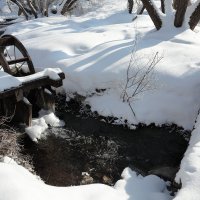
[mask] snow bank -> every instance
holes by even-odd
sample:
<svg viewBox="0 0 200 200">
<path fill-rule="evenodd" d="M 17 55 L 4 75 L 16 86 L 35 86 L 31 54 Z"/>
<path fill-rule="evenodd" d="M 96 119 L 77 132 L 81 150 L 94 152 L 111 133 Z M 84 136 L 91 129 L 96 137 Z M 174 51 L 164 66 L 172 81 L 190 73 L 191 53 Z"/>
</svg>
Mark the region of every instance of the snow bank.
<svg viewBox="0 0 200 200">
<path fill-rule="evenodd" d="M 168 200 L 172 198 L 169 195 L 166 190 L 166 185 L 164 181 L 159 178 L 155 176 L 146 176 L 148 177 L 137 176 L 136 173 L 127 168 L 123 173 L 123 179 L 118 182 L 114 188 L 112 187 L 101 184 L 95 184 L 82 186 L 70 187 L 55 187 L 47 185 L 37 178 L 37 177 L 21 166 L 18 165 L 10 159 L 9 163 L 7 158 L 5 163 L 0 162 L 0 200 L 41 200 L 64 200 L 68 199 L 79 200 L 109 200 L 113 199 L 118 200 L 148 200 Z"/>
<path fill-rule="evenodd" d="M 187 150 L 181 163 L 180 169 L 176 176 L 176 180 L 178 183 L 182 182 L 182 187 L 180 191 L 179 191 L 174 199 L 175 200 L 199 200 L 200 198 L 200 147 L 200 115 L 199 115 L 196 122 L 194 130 L 193 130 L 188 149 Z"/>
<path fill-rule="evenodd" d="M 26 128 L 25 130 L 26 132 L 33 141 L 37 142 L 37 140 L 45 136 L 45 131 L 48 127 L 48 125 L 52 126 L 53 127 L 58 127 L 63 126 L 65 125 L 64 121 L 61 120 L 57 117 L 56 117 L 54 113 L 49 111 L 41 110 L 40 113 L 40 118 L 32 120 L 32 126 Z"/>
<path fill-rule="evenodd" d="M 139 16 L 132 22 L 132 16 L 127 13 L 126 8 L 126 1 L 121 0 L 119 1 L 110 0 L 105 2 L 104 5 L 93 12 L 90 12 L 80 17 L 72 17 L 67 19 L 61 16 L 38 19 L 22 23 L 8 27 L 6 34 L 12 33 L 20 39 L 28 50 L 32 58 L 35 67 L 39 70 L 53 66 L 61 68 L 67 76 L 64 82 L 64 88 L 66 93 L 78 93 L 85 96 L 91 96 L 85 100 L 91 105 L 92 111 L 98 111 L 99 114 L 106 116 L 113 115 L 123 120 L 127 119 L 130 124 L 136 124 L 140 122 L 146 124 L 155 123 L 159 125 L 166 123 L 174 123 L 187 129 L 192 129 L 200 104 L 199 98 L 200 88 L 200 71 L 199 48 L 200 45 L 199 34 L 181 29 L 164 29 L 156 31 L 148 15 Z M 139 68 L 143 67 L 145 58 L 146 61 L 153 56 L 156 51 L 164 58 L 157 65 L 155 69 L 155 77 L 154 84 L 156 89 L 148 91 L 140 95 L 135 101 L 131 102 L 133 108 L 136 115 L 135 118 L 127 103 L 122 103 L 121 95 L 126 82 L 126 73 L 130 59 L 136 34 L 140 36 L 139 37 L 136 56 L 141 59 Z M 95 94 L 95 89 L 106 89 L 106 92 L 101 94 Z"/>
</svg>

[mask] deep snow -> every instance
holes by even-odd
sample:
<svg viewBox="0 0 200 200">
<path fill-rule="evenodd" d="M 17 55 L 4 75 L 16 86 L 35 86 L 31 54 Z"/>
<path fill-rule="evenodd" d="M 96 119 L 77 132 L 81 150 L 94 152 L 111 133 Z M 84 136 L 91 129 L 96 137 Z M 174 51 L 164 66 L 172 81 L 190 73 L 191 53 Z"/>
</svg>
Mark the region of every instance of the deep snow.
<svg viewBox="0 0 200 200">
<path fill-rule="evenodd" d="M 61 16 L 42 18 L 10 26 L 7 30 L 6 34 L 12 33 L 20 39 L 28 50 L 38 71 L 48 67 L 59 67 L 66 73 L 63 90 L 70 95 L 75 92 L 87 96 L 86 103 L 91 105 L 93 111 L 97 111 L 102 115 L 111 115 L 127 119 L 131 125 L 141 122 L 147 124 L 154 122 L 159 125 L 166 123 L 174 123 L 187 129 L 192 129 L 200 106 L 199 96 L 200 92 L 200 64 L 199 53 L 200 43 L 198 26 L 195 32 L 181 28 L 177 29 L 169 26 L 160 30 L 156 31 L 148 15 L 139 16 L 134 22 L 130 20 L 134 17 L 126 13 L 126 1 L 109 0 L 101 7 L 80 17 L 73 16 L 67 19 Z M 170 199 L 167 193 L 162 193 L 166 183 L 154 176 L 140 177 L 126 168 L 124 178 L 115 184 L 115 189 L 102 185 L 94 185 L 65 188 L 57 188 L 45 185 L 20 166 L 3 163 L 0 163 L 0 199 L 6 200 L 16 198 L 21 200 L 29 198 L 40 199 L 55 199 L 55 195 L 61 199 L 70 197 L 74 199 L 134 199 L 138 200 L 149 199 L 159 200 L 164 199 Z M 134 56 L 138 63 L 136 70 L 144 67 L 157 51 L 163 58 L 155 67 L 153 79 L 151 83 L 153 89 L 141 94 L 132 104 L 136 117 L 132 113 L 130 107 L 120 99 L 126 80 L 126 74 L 132 51 L 135 47 L 137 50 Z M 182 162 L 180 170 L 177 175 L 176 180 L 181 181 L 183 187 L 177 194 L 176 199 L 198 200 L 200 196 L 199 185 L 200 176 L 199 171 L 199 117 L 188 149 Z M 95 89 L 107 89 L 103 94 L 95 93 Z M 136 48 L 134 44 L 135 38 L 138 38 Z M 21 187 L 16 180 L 21 180 Z"/>
<path fill-rule="evenodd" d="M 145 199 L 154 200 L 167 200 L 171 199 L 166 189 L 166 185 L 164 181 L 158 177 L 154 175 L 150 175 L 145 177 L 137 176 L 136 173 L 127 168 L 123 171 L 122 176 L 123 179 L 118 181 L 114 187 L 109 186 L 101 184 L 95 184 L 82 186 L 66 187 L 56 187 L 50 186 L 45 184 L 35 176 L 33 175 L 27 170 L 21 166 L 18 165 L 13 161 L 6 157 L 2 163 L 0 161 L 0 200 L 41 200 L 63 200 L 67 199 L 78 200 L 104 200 L 108 199 L 123 200 L 147 200 Z"/>
<path fill-rule="evenodd" d="M 200 88 L 199 73 L 200 75 L 199 49 L 200 43 L 199 38 L 199 34 L 189 30 L 170 28 L 156 31 L 148 15 L 138 16 L 138 19 L 132 22 L 133 15 L 127 14 L 125 2 L 121 0 L 120 5 L 113 1 L 106 1 L 105 5 L 95 11 L 80 17 L 72 17 L 67 19 L 61 16 L 38 19 L 8 27 L 6 34 L 12 33 L 20 39 L 28 50 L 32 58 L 35 68 L 39 70 L 49 67 L 59 67 L 65 72 L 66 76 L 64 83 L 64 89 L 67 94 L 76 92 L 87 97 L 86 102 L 92 106 L 92 111 L 97 111 L 102 115 L 113 115 L 117 117 L 122 117 L 122 121 L 126 119 L 132 124 L 136 124 L 140 122 L 146 124 L 155 123 L 159 125 L 166 123 L 174 123 L 187 129 L 192 129 L 195 121 L 200 104 L 199 98 Z M 155 76 L 151 83 L 154 89 L 141 94 L 131 103 L 136 115 L 135 118 L 127 103 L 123 103 L 121 97 L 126 81 L 126 73 L 131 56 L 131 52 L 135 47 L 137 50 L 135 57 L 138 69 L 144 68 L 157 51 L 163 58 L 156 66 L 154 72 Z M 100 95 L 95 93 L 95 89 L 106 89 L 105 93 Z M 137 34 L 137 47 L 133 46 Z"/>
</svg>

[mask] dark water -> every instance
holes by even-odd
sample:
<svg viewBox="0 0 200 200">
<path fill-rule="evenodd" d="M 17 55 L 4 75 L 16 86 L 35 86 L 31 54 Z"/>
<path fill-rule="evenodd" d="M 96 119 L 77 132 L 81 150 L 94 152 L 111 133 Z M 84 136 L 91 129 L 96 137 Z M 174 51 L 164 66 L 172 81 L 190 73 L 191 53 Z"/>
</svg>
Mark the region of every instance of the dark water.
<svg viewBox="0 0 200 200">
<path fill-rule="evenodd" d="M 47 183 L 52 185 L 61 186 L 77 185 L 89 183 L 105 183 L 112 186 L 119 179 L 124 168 L 128 166 L 140 173 L 146 176 L 152 170 L 167 167 L 174 172 L 166 179 L 173 179 L 174 174 L 178 169 L 181 160 L 188 144 L 188 140 L 186 140 L 182 131 L 175 126 L 165 127 L 157 127 L 153 125 L 149 126 L 141 126 L 134 130 L 130 130 L 121 126 L 112 125 L 91 117 L 84 118 L 70 112 L 66 112 L 61 116 L 66 122 L 66 127 L 60 128 L 49 128 L 46 140 L 40 140 L 38 144 L 31 142 L 29 138 L 25 136 L 23 143 L 25 147 L 23 153 L 31 155 L 36 173 Z M 82 172 L 87 172 L 87 175 Z"/>
</svg>

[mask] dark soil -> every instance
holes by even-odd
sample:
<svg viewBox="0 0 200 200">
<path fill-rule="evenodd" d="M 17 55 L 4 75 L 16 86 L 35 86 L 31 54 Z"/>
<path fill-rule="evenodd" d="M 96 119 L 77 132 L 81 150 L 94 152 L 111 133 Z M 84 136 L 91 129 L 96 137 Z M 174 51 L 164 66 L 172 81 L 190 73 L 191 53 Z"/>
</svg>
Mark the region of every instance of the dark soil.
<svg viewBox="0 0 200 200">
<path fill-rule="evenodd" d="M 38 144 L 32 142 L 27 136 L 23 141 L 24 147 L 23 154 L 32 156 L 34 166 L 37 174 L 47 183 L 51 185 L 62 186 L 76 185 L 92 183 L 105 183 L 109 185 L 113 185 L 119 179 L 124 168 L 129 167 L 145 176 L 150 173 L 156 173 L 168 180 L 173 180 L 175 174 L 179 167 L 182 158 L 188 144 L 189 133 L 183 131 L 174 125 L 161 127 L 156 127 L 155 125 L 147 126 L 138 126 L 136 130 L 131 130 L 123 126 L 115 125 L 103 122 L 102 119 L 106 119 L 97 115 L 91 117 L 87 111 L 80 114 L 81 105 L 74 101 L 70 101 L 67 106 L 63 104 L 59 104 L 58 114 L 66 122 L 66 126 L 62 128 L 49 128 L 47 138 L 39 141 Z M 109 122 L 112 118 L 108 118 Z"/>
</svg>

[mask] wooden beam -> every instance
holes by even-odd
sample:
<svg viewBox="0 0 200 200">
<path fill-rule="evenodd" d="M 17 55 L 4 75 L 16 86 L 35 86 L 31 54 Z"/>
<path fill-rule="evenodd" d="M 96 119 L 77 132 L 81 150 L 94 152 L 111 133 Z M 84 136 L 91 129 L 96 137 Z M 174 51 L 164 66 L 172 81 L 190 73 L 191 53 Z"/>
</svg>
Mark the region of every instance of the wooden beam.
<svg viewBox="0 0 200 200">
<path fill-rule="evenodd" d="M 64 79 L 65 75 L 64 73 L 59 73 L 60 79 L 56 80 L 53 80 L 46 76 L 33 80 L 26 82 L 21 85 L 17 87 L 14 87 L 4 91 L 0 92 L 0 99 L 1 99 L 17 94 L 15 93 L 20 93 L 21 91 L 26 92 L 36 88 L 48 85 L 50 86 L 57 87 L 55 88 L 62 86 L 62 79 Z"/>
</svg>

